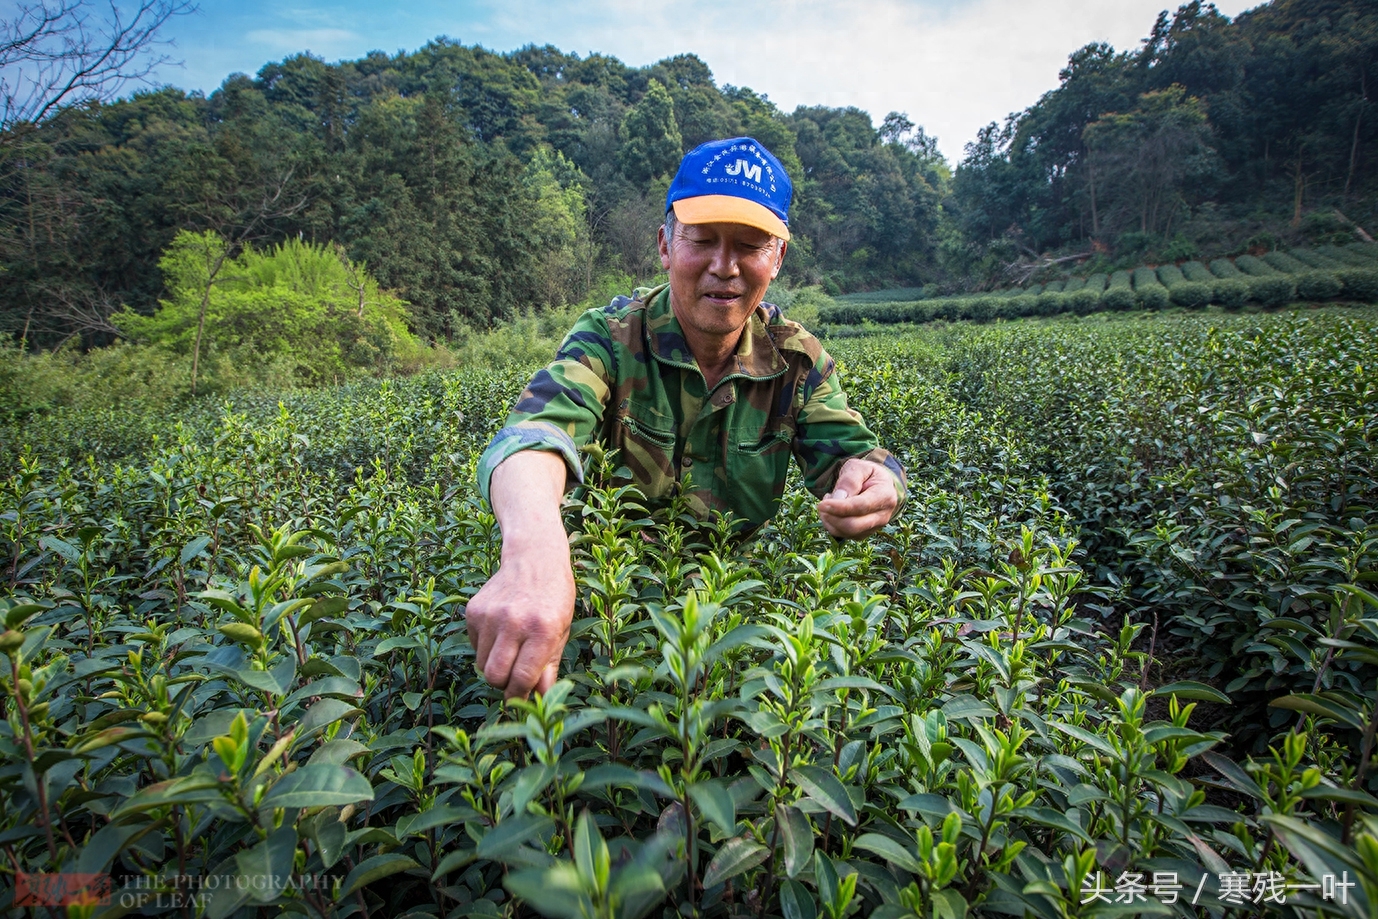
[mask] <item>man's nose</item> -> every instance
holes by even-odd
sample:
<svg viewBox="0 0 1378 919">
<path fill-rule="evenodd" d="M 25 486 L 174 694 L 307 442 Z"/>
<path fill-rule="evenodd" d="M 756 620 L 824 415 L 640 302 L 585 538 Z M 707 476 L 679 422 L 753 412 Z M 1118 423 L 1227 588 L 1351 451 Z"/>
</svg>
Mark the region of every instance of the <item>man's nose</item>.
<svg viewBox="0 0 1378 919">
<path fill-rule="evenodd" d="M 730 241 L 724 241 L 715 247 L 709 269 L 716 277 L 729 278 L 737 276 L 740 272 L 735 250 Z"/>
</svg>

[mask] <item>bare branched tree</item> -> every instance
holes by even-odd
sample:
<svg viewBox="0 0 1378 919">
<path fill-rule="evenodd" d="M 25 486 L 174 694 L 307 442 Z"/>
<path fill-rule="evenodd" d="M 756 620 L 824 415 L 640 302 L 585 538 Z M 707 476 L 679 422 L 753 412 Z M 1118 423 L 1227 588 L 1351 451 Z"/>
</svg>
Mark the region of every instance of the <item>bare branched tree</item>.
<svg viewBox="0 0 1378 919">
<path fill-rule="evenodd" d="M 171 17 L 195 11 L 193 0 L 135 0 L 124 4 L 111 0 L 40 0 L 21 4 L 10 18 L 0 21 L 0 132 L 7 134 L 17 125 L 38 123 L 59 106 L 92 99 L 110 100 L 132 83 L 146 82 L 156 69 L 171 60 L 157 49 L 168 43 L 157 34 Z"/>
</svg>

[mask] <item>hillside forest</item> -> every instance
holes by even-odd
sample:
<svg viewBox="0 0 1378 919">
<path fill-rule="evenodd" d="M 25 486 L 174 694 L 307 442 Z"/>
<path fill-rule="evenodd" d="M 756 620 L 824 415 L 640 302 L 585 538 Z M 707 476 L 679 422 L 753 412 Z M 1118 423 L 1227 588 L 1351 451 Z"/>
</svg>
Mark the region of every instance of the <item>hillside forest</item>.
<svg viewBox="0 0 1378 919">
<path fill-rule="evenodd" d="M 599 53 L 581 57 L 548 45 L 502 54 L 441 37 L 416 51 L 329 63 L 303 53 L 230 78 L 208 96 L 167 87 L 108 102 L 90 101 L 58 108 L 36 122 L 14 121 L 0 135 L 0 328 L 27 349 L 148 339 L 159 302 L 213 300 L 234 284 L 221 261 L 293 241 L 339 261 L 337 291 L 363 313 L 362 277 L 406 311 L 377 321 L 421 342 L 449 341 L 524 312 L 578 302 L 593 291 L 646 279 L 658 269 L 653 246 L 668 181 L 682 153 L 706 139 L 747 133 L 768 144 L 797 178 L 786 285 L 821 285 L 829 294 L 902 285 L 948 293 L 1016 284 L 1060 256 L 1098 261 L 1082 274 L 1142 263 L 1348 241 L 1374 224 L 1378 115 L 1370 111 L 1368 72 L 1378 56 L 1378 10 L 1358 0 L 1277 0 L 1231 20 L 1199 1 L 1160 15 L 1140 47 L 1122 50 L 1094 43 L 1072 53 L 1057 88 L 983 131 L 954 167 L 909 115 L 893 111 L 878 122 L 860 109 L 802 106 L 788 113 L 751 88 L 717 84 L 706 61 L 688 53 L 636 68 Z M 187 274 L 186 251 L 209 239 L 199 282 Z"/>
</svg>

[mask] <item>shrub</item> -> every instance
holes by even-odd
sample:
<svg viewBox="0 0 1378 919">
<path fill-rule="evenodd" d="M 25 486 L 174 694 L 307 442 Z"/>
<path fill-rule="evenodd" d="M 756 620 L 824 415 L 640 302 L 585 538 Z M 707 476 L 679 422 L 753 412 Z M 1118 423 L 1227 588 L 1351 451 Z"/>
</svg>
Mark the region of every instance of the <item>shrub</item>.
<svg viewBox="0 0 1378 919">
<path fill-rule="evenodd" d="M 1072 278 L 1067 281 L 1062 289 L 1063 294 L 1076 292 L 1084 287 L 1086 283 L 1085 279 L 1081 278 Z"/>
<path fill-rule="evenodd" d="M 967 319 L 978 322 L 987 322 L 996 317 L 997 302 L 995 298 L 988 296 L 979 296 L 962 301 L 961 317 Z"/>
<path fill-rule="evenodd" d="M 1053 316 L 1065 311 L 1066 307 L 1063 294 L 1055 290 L 1047 290 L 1038 297 L 1037 315 L 1044 316 Z"/>
<path fill-rule="evenodd" d="M 1018 317 L 1028 317 L 1037 314 L 1038 297 L 1027 294 L 1020 294 L 1011 298 L 1007 301 L 1010 315 Z"/>
<path fill-rule="evenodd" d="M 1189 281 L 1203 283 L 1210 283 L 1215 279 L 1208 268 L 1199 261 L 1190 261 L 1183 264 L 1180 270 L 1185 279 Z"/>
<path fill-rule="evenodd" d="M 1167 260 L 1176 261 L 1197 257 L 1198 251 L 1197 245 L 1183 234 L 1179 232 L 1162 251 L 1162 257 Z"/>
<path fill-rule="evenodd" d="M 1212 301 L 1212 286 L 1204 283 L 1184 280 L 1170 288 L 1169 294 L 1172 302 L 1187 309 L 1203 309 Z"/>
<path fill-rule="evenodd" d="M 820 311 L 820 322 L 824 323 L 844 325 L 859 325 L 862 321 L 861 308 L 851 305 L 839 304 Z"/>
<path fill-rule="evenodd" d="M 1241 255 L 1235 259 L 1235 266 L 1244 273 L 1253 277 L 1267 277 L 1276 275 L 1280 273 L 1267 263 L 1256 257 L 1248 255 Z"/>
<path fill-rule="evenodd" d="M 1142 308 L 1149 310 L 1160 310 L 1166 308 L 1170 302 L 1170 295 L 1166 287 L 1159 285 L 1147 285 L 1142 288 L 1136 288 L 1135 293 L 1138 302 Z"/>
<path fill-rule="evenodd" d="M 395 373 L 400 364 L 425 364 L 424 347 L 407 329 L 406 302 L 379 287 L 361 265 L 351 261 L 339 251 L 293 238 L 263 252 L 249 247 L 233 258 L 227 256 L 227 243 L 214 232 L 199 233 L 180 231 L 159 261 L 169 294 L 152 317 L 123 310 L 110 319 L 129 338 L 200 358 L 216 353 L 241 356 L 253 362 L 292 364 L 297 383 L 321 384 L 367 373 Z"/>
<path fill-rule="evenodd" d="M 1084 287 L 1071 293 L 1062 295 L 1066 300 L 1069 311 L 1079 315 L 1087 315 L 1096 311 L 1100 308 L 1101 300 L 1101 295 L 1098 291 Z"/>
<path fill-rule="evenodd" d="M 1135 293 L 1131 288 L 1123 287 L 1113 287 L 1106 290 L 1101 296 L 1101 305 L 1103 309 L 1110 311 L 1126 311 L 1134 309 L 1137 304 Z"/>
<path fill-rule="evenodd" d="M 1339 298 L 1344 286 L 1332 271 L 1311 270 L 1300 274 L 1296 278 L 1297 296 L 1301 299 L 1311 301 L 1327 301 Z"/>
<path fill-rule="evenodd" d="M 1158 281 L 1156 271 L 1151 267 L 1140 267 L 1133 272 L 1134 292 L 1139 303 L 1144 309 L 1155 310 L 1166 308 L 1170 302 L 1168 290 Z"/>
<path fill-rule="evenodd" d="M 1308 269 L 1308 265 L 1287 253 L 1279 251 L 1273 251 L 1265 254 L 1262 258 L 1267 264 L 1285 273 L 1292 274 L 1298 274 L 1304 272 Z"/>
<path fill-rule="evenodd" d="M 1232 278 L 1222 278 L 1212 283 L 1212 301 L 1228 310 L 1239 310 L 1249 298 L 1250 290 L 1249 283 L 1238 277 Z"/>
<path fill-rule="evenodd" d="M 1263 306 L 1277 306 L 1295 300 L 1295 282 L 1290 276 L 1277 273 L 1271 275 L 1251 277 L 1249 281 L 1250 299 Z"/>
<path fill-rule="evenodd" d="M 1291 250 L 1291 256 L 1300 262 L 1313 269 L 1332 270 L 1349 266 L 1347 261 L 1332 258 L 1315 251 L 1303 249 Z"/>
<path fill-rule="evenodd" d="M 1043 285 L 1039 284 L 1033 284 L 1024 289 L 1023 293 L 1034 296 L 1037 296 L 1044 291 Z"/>
<path fill-rule="evenodd" d="M 948 321 L 956 320 L 960 314 L 960 301 L 954 298 L 943 298 L 928 302 L 933 310 L 933 318 Z"/>
<path fill-rule="evenodd" d="M 1362 259 L 1369 264 L 1378 263 L 1378 243 L 1366 243 L 1361 242 L 1351 244 L 1345 247 L 1345 251 Z"/>
<path fill-rule="evenodd" d="M 1097 273 L 1090 276 L 1086 281 L 1085 288 L 1100 293 L 1105 289 L 1107 281 L 1107 276 L 1103 273 Z"/>
<path fill-rule="evenodd" d="M 1061 280 L 1048 283 L 1044 288 L 1043 293 L 1055 292 L 1059 292 L 1063 291 L 1066 282 Z"/>
<path fill-rule="evenodd" d="M 1138 303 L 1131 285 L 1131 275 L 1126 271 L 1121 270 L 1113 273 L 1109 280 L 1108 285 L 1101 298 L 1102 309 L 1113 311 L 1125 311 L 1133 309 Z"/>
<path fill-rule="evenodd" d="M 1378 268 L 1352 268 L 1339 270 L 1336 274 L 1343 286 L 1343 295 L 1348 299 L 1367 303 L 1378 302 Z"/>
<path fill-rule="evenodd" d="M 1159 281 L 1170 290 L 1175 286 L 1185 281 L 1182 271 L 1175 265 L 1171 264 L 1165 264 L 1157 268 L 1156 274 Z"/>
<path fill-rule="evenodd" d="M 1344 247 L 1332 245 L 1317 246 L 1316 252 L 1341 264 L 1341 267 L 1361 267 L 1366 268 L 1374 266 L 1374 261 L 1368 256 L 1350 247 Z"/>
<path fill-rule="evenodd" d="M 1217 278 L 1225 279 L 1242 277 L 1243 273 L 1233 262 L 1226 258 L 1221 258 L 1212 261 L 1210 264 L 1210 271 Z"/>
</svg>

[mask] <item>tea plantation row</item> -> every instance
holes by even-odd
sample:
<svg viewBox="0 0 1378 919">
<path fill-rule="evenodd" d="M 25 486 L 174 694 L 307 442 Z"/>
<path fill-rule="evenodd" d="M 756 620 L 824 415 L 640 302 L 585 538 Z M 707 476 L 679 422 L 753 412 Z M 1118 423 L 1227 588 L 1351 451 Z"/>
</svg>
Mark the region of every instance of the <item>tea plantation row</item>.
<svg viewBox="0 0 1378 919">
<path fill-rule="evenodd" d="M 581 596 L 561 682 L 547 697 L 507 707 L 474 674 L 462 609 L 498 559 L 496 522 L 472 491 L 474 461 L 525 376 L 471 371 L 198 407 L 173 420 L 75 412 L 2 433 L 12 470 L 1 487 L 0 698 L 0 909 L 14 909 L 18 873 L 77 872 L 113 879 L 107 904 L 71 907 L 71 915 L 291 913 L 340 916 L 919 916 L 1283 915 L 1371 917 L 1378 908 L 1378 801 L 1372 797 L 1378 598 L 1374 598 L 1378 315 L 1339 309 L 1264 316 L 1189 315 L 936 328 L 927 333 L 836 342 L 850 397 L 908 466 L 913 498 L 891 528 L 861 544 L 829 541 L 797 486 L 774 523 L 746 542 L 723 523 L 698 527 L 675 506 L 651 509 L 614 477 L 614 458 L 590 456 L 590 486 L 567 505 Z"/>
<path fill-rule="evenodd" d="M 990 293 L 921 299 L 917 289 L 897 290 L 886 300 L 886 292 L 856 295 L 822 311 L 822 322 L 854 326 L 866 321 L 883 324 L 928 322 L 934 320 L 968 320 L 979 321 L 1070 313 L 1084 315 L 1101 311 L 1160 310 L 1173 305 L 1196 310 L 1214 304 L 1233 311 L 1247 306 L 1274 307 L 1298 300 L 1315 303 L 1341 300 L 1362 303 L 1378 302 L 1378 245 L 1358 244 L 1346 247 L 1324 246 L 1319 249 L 1269 252 L 1260 257 L 1244 255 L 1237 258 L 1142 267 Z"/>
</svg>

